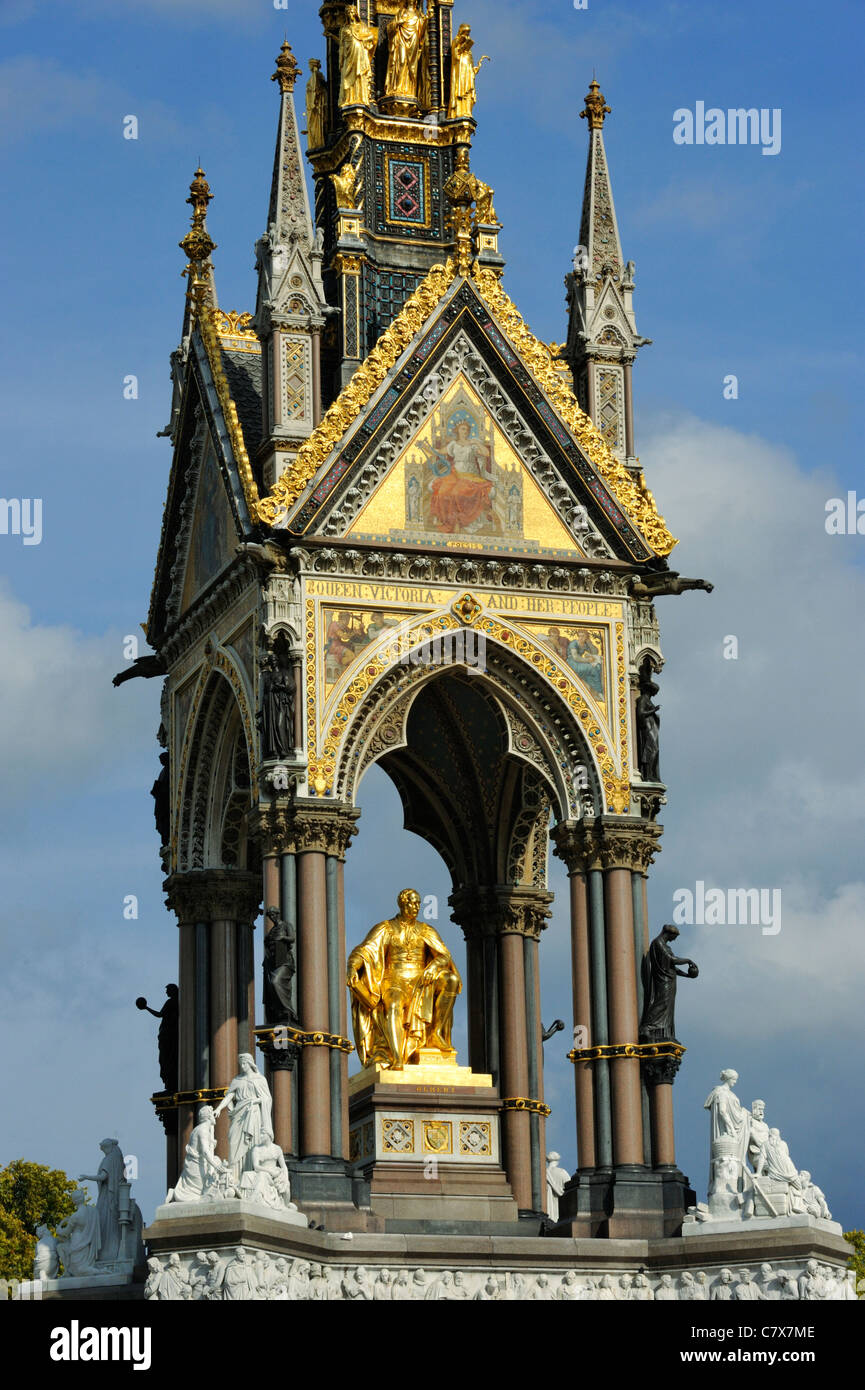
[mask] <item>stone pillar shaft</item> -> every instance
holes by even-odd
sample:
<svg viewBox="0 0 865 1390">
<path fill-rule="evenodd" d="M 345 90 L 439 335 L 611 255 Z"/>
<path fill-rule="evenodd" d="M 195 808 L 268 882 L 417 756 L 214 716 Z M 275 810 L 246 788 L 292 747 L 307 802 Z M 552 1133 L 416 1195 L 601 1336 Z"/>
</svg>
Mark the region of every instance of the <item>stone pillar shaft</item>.
<svg viewBox="0 0 865 1390">
<path fill-rule="evenodd" d="M 591 941 L 590 956 L 591 960 L 593 1045 L 606 1045 L 610 1041 L 608 1019 L 607 996 L 606 948 L 604 926 L 603 874 L 597 870 L 592 870 L 589 875 L 589 890 Z M 596 1157 L 598 1166 L 611 1168 L 613 1161 L 612 1122 L 611 1112 L 609 1061 L 602 1059 L 595 1063 L 595 1085 Z"/>
<path fill-rule="evenodd" d="M 612 1043 L 636 1042 L 638 1034 L 638 1016 L 631 874 L 627 868 L 607 869 L 605 881 L 608 1007 L 608 1023 Z M 640 1065 L 638 1058 L 616 1058 L 611 1069 L 611 1103 L 613 1122 L 613 1158 L 616 1165 L 640 1165 L 644 1162 Z"/>
<path fill-rule="evenodd" d="M 329 1031 L 326 893 L 326 855 L 318 850 L 309 850 L 298 854 L 298 962 L 300 1027 L 306 1032 Z M 327 1050 L 322 1047 L 306 1047 L 301 1060 L 301 1117 L 300 1152 L 303 1157 L 329 1155 L 331 1147 L 330 1076 Z"/>
<path fill-rule="evenodd" d="M 238 1039 L 235 941 L 235 923 L 230 918 L 211 922 L 210 933 L 211 968 L 210 999 L 212 1028 L 211 1041 L 211 1079 L 214 1087 L 227 1086 L 237 1072 Z M 217 1122 L 217 1148 L 222 1157 L 228 1157 L 227 1141 L 230 1116 L 227 1110 L 222 1112 Z"/>
<path fill-rule="evenodd" d="M 528 1066 L 528 1096 L 543 1103 L 543 1065 L 538 944 L 536 939 L 526 936 L 523 940 L 525 987 L 525 1004 Z M 544 1212 L 546 1204 L 545 1161 L 545 1117 L 539 1113 L 533 1113 L 530 1118 L 530 1146 L 532 1207 L 535 1212 Z"/>
<path fill-rule="evenodd" d="M 570 895 L 573 1002 L 575 1027 L 585 1030 L 585 1045 L 591 1045 L 593 1038 L 591 1005 L 592 1001 L 587 877 L 585 873 L 573 871 L 569 877 Z M 575 1068 L 576 1118 L 577 1122 L 578 1166 L 583 1169 L 595 1168 L 597 1160 L 592 1063 L 576 1062 Z"/>
<path fill-rule="evenodd" d="M 522 940 L 519 935 L 508 933 L 499 937 L 499 951 L 501 1002 L 501 1067 L 500 1090 L 503 1098 L 525 1098 L 528 1093 L 528 1060 L 525 1011 L 525 979 Z M 520 1210 L 532 1210 L 532 1194 L 529 1114 L 524 1111 L 505 1110 L 502 1116 L 503 1142 L 506 1172 Z"/>
<path fill-rule="evenodd" d="M 653 1149 L 652 1158 L 654 1166 L 675 1169 L 676 1164 L 673 1116 L 672 1083 L 661 1083 L 648 1087 L 651 1115 L 652 1145 Z"/>
</svg>

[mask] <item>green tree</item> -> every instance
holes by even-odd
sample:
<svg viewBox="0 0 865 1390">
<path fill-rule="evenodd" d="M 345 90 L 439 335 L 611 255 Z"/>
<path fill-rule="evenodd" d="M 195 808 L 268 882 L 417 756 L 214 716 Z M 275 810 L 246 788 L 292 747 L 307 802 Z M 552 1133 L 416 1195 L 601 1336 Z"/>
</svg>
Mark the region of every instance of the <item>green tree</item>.
<svg viewBox="0 0 865 1390">
<path fill-rule="evenodd" d="M 857 1229 L 844 1233 L 844 1238 L 852 1247 L 852 1254 L 847 1267 L 855 1272 L 857 1293 L 859 1298 L 865 1297 L 865 1231 Z"/>
<path fill-rule="evenodd" d="M 15 1215 L 0 1208 L 0 1279 L 9 1280 L 24 1280 L 32 1277 L 36 1239 L 28 1233 Z M 0 1299 L 7 1296 L 0 1290 Z"/>
<path fill-rule="evenodd" d="M 0 1169 L 0 1279 L 31 1279 L 36 1242 L 36 1227 L 44 1223 L 54 1233 L 58 1223 L 73 1211 L 70 1193 L 78 1188 L 78 1183 L 61 1170 L 18 1159 Z"/>
</svg>

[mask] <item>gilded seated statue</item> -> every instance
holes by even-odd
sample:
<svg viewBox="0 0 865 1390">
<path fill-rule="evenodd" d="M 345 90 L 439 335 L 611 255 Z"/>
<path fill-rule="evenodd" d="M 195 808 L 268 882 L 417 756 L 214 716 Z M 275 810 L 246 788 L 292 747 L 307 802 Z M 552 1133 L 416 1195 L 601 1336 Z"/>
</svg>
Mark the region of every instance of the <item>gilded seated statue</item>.
<svg viewBox="0 0 865 1390">
<path fill-rule="evenodd" d="M 453 1055 L 451 1036 L 454 1003 L 463 985 L 449 950 L 431 925 L 417 921 L 421 896 L 409 888 L 398 895 L 399 916 L 375 925 L 362 943 L 350 953 L 346 981 L 351 995 L 354 1035 L 361 1065 L 397 1070 L 419 1062 L 421 1050 L 434 1051 L 450 1059 Z"/>
</svg>

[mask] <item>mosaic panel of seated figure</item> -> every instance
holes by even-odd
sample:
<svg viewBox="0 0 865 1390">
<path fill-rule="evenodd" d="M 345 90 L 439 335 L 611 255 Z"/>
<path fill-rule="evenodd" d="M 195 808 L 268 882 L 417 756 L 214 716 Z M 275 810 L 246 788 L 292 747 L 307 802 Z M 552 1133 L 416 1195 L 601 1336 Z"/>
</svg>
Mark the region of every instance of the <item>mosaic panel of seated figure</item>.
<svg viewBox="0 0 865 1390">
<path fill-rule="evenodd" d="M 418 438 L 406 465 L 406 529 L 453 535 L 523 538 L 522 474 L 509 458 L 504 464 L 496 460 L 496 439 L 492 419 L 466 391 L 460 391 L 434 414 L 431 427 Z"/>
<path fill-rule="evenodd" d="M 608 703 L 608 678 L 606 654 L 606 632 L 603 627 L 560 623 L 549 624 L 527 623 L 523 624 L 552 651 L 563 665 L 575 674 L 600 706 L 606 707 Z"/>
<path fill-rule="evenodd" d="M 323 607 L 322 614 L 324 633 L 324 654 L 325 686 L 328 691 L 338 682 L 343 674 L 365 650 L 373 646 L 385 632 L 398 626 L 405 620 L 406 614 L 390 610 L 363 608 L 337 608 Z"/>
</svg>

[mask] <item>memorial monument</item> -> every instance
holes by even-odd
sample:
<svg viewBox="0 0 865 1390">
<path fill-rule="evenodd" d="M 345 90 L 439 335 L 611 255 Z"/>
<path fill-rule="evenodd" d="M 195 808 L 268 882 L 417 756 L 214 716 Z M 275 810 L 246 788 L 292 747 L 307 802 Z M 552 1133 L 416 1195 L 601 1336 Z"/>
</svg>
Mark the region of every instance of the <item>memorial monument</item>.
<svg viewBox="0 0 865 1390">
<path fill-rule="evenodd" d="M 301 69 L 286 40 L 276 61 L 277 135 L 272 186 L 258 243 L 254 313 L 219 305 L 210 186 L 201 167 L 191 181 L 181 342 L 172 356 L 171 472 L 146 633 L 155 655 L 133 674 L 162 676 L 160 834 L 167 903 L 179 926 L 177 1077 L 152 1097 L 166 1134 L 167 1198 L 148 1230 L 150 1300 L 695 1300 L 844 1293 L 846 1249 L 823 1215 L 825 1199 L 758 1115 L 746 1116 L 727 1073 L 712 1094 L 712 1178 L 703 1206 L 676 1162 L 672 1090 L 684 1052 L 673 1017 L 679 977 L 700 988 L 696 964 L 674 953 L 675 927 L 650 933 L 646 879 L 661 842 L 658 598 L 713 587 L 670 568 L 674 544 L 636 455 L 631 369 L 639 351 L 633 265 L 622 253 L 603 132 L 610 109 L 595 79 L 583 102 L 589 155 L 576 253 L 565 277 L 568 317 L 563 343 L 538 340 L 506 293 L 493 190 L 471 167 L 481 81 L 468 25 L 454 23 L 454 0 L 324 2 L 324 54 L 311 60 L 305 95 L 311 199 L 293 94 Z M 345 899 L 345 862 L 377 833 L 359 820 L 358 789 L 373 763 L 394 780 L 409 828 L 436 848 L 451 875 L 450 923 L 436 932 L 419 918 L 419 895 L 394 879 L 381 885 L 383 919 L 369 930 Z M 539 963 L 550 913 L 549 844 L 566 866 L 573 987 L 575 1163 L 547 1153 L 543 1029 Z M 452 1048 L 454 1014 L 467 1011 L 466 1057 Z M 461 980 L 448 943 L 463 932 L 467 961 Z M 263 963 L 264 1015 L 256 1018 L 257 961 Z M 789 1223 L 763 1236 L 768 1208 Z M 466 1255 L 463 1237 L 485 1240 L 483 1255 Z"/>
</svg>

